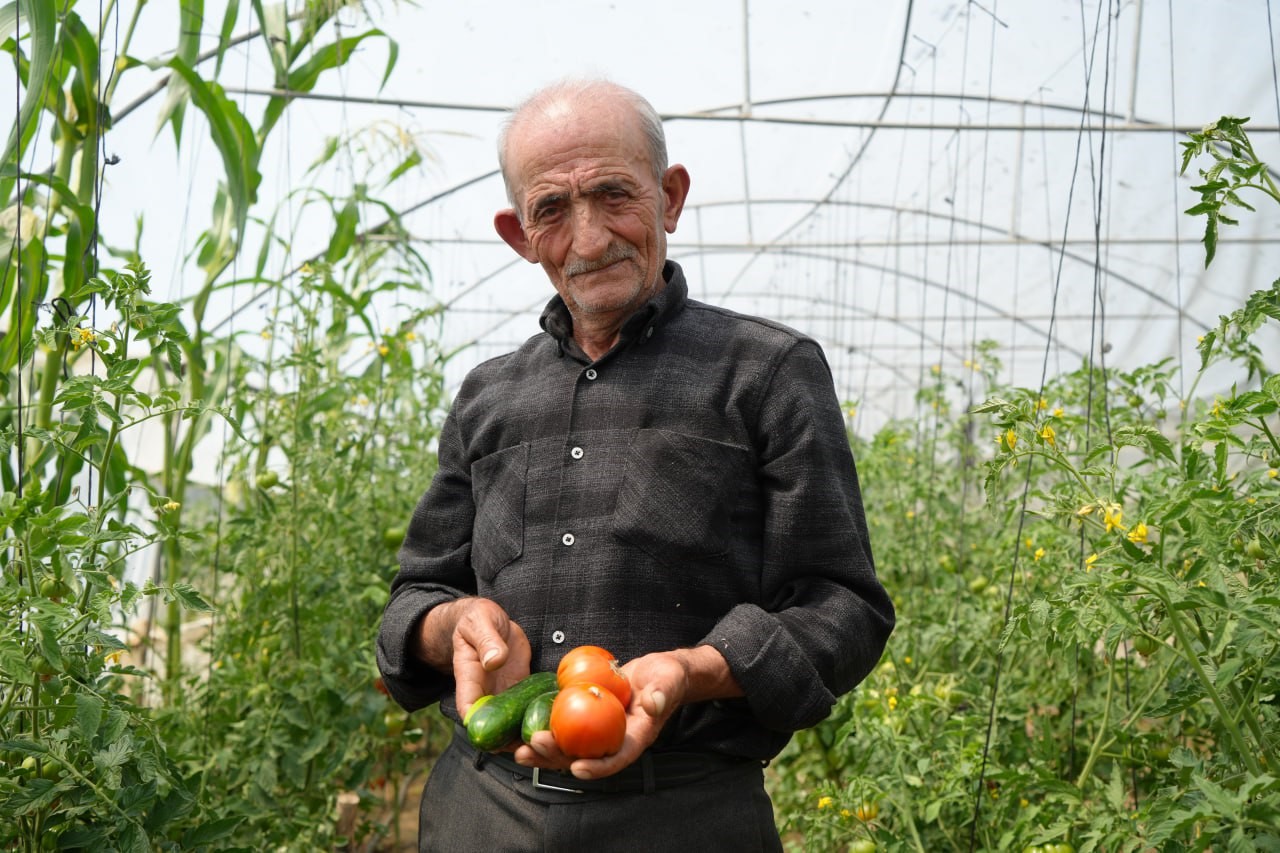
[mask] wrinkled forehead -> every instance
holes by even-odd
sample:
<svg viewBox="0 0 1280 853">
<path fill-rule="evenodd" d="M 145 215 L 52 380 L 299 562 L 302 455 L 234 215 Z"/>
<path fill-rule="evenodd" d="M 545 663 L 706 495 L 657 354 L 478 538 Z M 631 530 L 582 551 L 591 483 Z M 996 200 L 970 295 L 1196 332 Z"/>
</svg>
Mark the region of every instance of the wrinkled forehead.
<svg viewBox="0 0 1280 853">
<path fill-rule="evenodd" d="M 507 140 L 507 165 L 517 194 L 540 175 L 576 163 L 588 168 L 593 162 L 626 163 L 639 174 L 648 174 L 652 167 L 640 122 L 633 110 L 611 102 L 585 100 L 569 103 L 557 101 L 524 117 L 512 127 Z"/>
</svg>

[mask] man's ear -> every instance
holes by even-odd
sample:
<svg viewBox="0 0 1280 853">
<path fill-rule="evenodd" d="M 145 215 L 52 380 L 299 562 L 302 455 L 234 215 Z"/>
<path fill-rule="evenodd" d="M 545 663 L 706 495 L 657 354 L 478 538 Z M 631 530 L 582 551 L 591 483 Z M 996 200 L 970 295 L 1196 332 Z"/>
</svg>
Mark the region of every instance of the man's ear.
<svg viewBox="0 0 1280 853">
<path fill-rule="evenodd" d="M 495 228 L 502 239 L 518 254 L 531 263 L 537 260 L 526 237 L 521 223 L 513 208 L 501 210 L 495 214 L 494 221 Z"/>
<path fill-rule="evenodd" d="M 680 163 L 670 167 L 663 176 L 662 187 L 665 199 L 665 205 L 663 215 L 663 222 L 665 230 L 669 233 L 674 233 L 690 188 L 691 179 L 687 170 Z"/>
</svg>

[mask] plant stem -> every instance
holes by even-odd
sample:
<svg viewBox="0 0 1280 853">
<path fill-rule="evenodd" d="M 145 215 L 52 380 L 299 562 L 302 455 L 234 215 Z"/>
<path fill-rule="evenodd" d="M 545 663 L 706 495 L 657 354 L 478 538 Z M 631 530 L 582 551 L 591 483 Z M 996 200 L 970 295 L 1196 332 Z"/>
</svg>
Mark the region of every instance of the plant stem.
<svg viewBox="0 0 1280 853">
<path fill-rule="evenodd" d="M 1240 759 L 1253 774 L 1260 775 L 1261 769 L 1243 734 L 1225 706 L 1217 690 L 1205 671 L 1199 657 L 1195 652 L 1183 620 L 1162 590 L 1150 588 L 1151 592 L 1160 599 L 1166 610 L 1184 658 L 1190 665 L 1205 691 L 1207 697 L 1214 706 L 1238 753 Z"/>
<path fill-rule="evenodd" d="M 1091 777 L 1093 767 L 1097 761 L 1104 747 L 1103 743 L 1107 736 L 1110 716 L 1112 708 L 1115 679 L 1116 656 L 1112 654 L 1108 669 L 1108 674 L 1106 692 L 1104 699 L 1102 720 L 1098 726 L 1098 733 L 1090 749 L 1089 755 L 1077 778 L 1076 787 L 1083 793 L 1086 782 Z"/>
</svg>

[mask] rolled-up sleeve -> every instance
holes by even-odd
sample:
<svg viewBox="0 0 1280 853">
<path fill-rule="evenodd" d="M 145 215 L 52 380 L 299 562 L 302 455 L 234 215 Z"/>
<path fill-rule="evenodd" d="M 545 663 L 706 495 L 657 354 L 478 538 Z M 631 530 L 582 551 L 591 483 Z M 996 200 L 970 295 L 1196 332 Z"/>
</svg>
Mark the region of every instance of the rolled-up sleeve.
<svg viewBox="0 0 1280 853">
<path fill-rule="evenodd" d="M 812 726 L 827 716 L 838 696 L 850 690 L 875 667 L 894 625 L 894 606 L 876 576 L 854 462 L 828 366 L 815 342 L 801 339 L 781 357 L 760 403 L 757 439 L 765 516 L 760 603 L 737 604 L 721 619 L 703 641 L 721 651 L 760 725 L 779 731 L 793 731 Z"/>
</svg>

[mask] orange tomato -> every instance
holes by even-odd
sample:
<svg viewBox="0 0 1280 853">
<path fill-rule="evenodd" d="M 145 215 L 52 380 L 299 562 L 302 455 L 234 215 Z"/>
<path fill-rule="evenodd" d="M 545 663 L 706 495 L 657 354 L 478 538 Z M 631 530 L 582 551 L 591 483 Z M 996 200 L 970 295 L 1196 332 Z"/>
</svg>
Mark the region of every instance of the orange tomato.
<svg viewBox="0 0 1280 853">
<path fill-rule="evenodd" d="M 550 716 L 550 730 L 561 751 L 574 758 L 600 758 L 617 752 L 623 744 L 626 726 L 626 713 L 622 704 L 612 692 L 596 684 L 578 683 L 561 688 L 553 703 Z"/>
<path fill-rule="evenodd" d="M 616 658 L 606 650 L 597 646 L 579 646 L 568 652 L 559 664 L 557 671 L 557 684 L 561 689 L 576 684 L 597 684 L 615 695 L 624 708 L 629 704 L 632 692 L 630 684 L 626 677 L 620 670 Z"/>
</svg>

